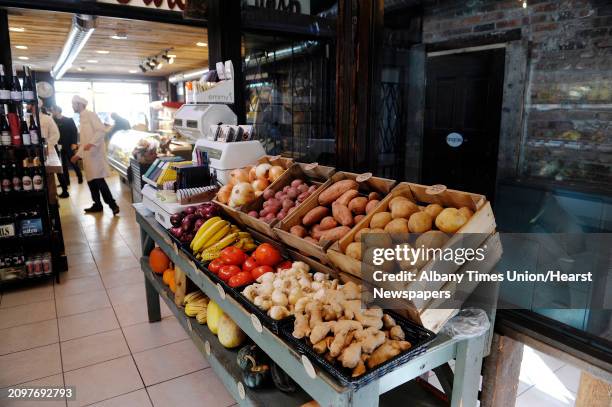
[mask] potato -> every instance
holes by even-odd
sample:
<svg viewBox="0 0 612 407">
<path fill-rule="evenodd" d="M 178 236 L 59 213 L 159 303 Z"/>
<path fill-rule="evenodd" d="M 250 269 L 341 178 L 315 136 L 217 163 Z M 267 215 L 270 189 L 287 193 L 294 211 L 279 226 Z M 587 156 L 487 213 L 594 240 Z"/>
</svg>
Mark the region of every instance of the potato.
<svg viewBox="0 0 612 407">
<path fill-rule="evenodd" d="M 320 240 L 321 242 L 328 241 L 335 241 L 340 239 L 350 232 L 350 228 L 347 226 L 339 226 L 322 232 L 322 234 Z"/>
<path fill-rule="evenodd" d="M 348 209 L 351 210 L 352 213 L 356 215 L 364 214 L 365 213 L 365 209 L 368 202 L 368 199 L 365 197 L 355 197 L 350 201 L 348 205 Z"/>
<path fill-rule="evenodd" d="M 345 252 L 348 256 L 353 258 L 357 260 L 361 260 L 361 243 L 357 242 L 351 242 L 347 247 Z"/>
<path fill-rule="evenodd" d="M 374 259 L 374 253 L 375 247 L 368 247 L 364 252 L 362 257 L 362 261 L 370 267 L 376 270 L 381 270 L 387 273 L 394 273 L 397 263 L 395 260 L 384 260 L 382 265 L 375 265 L 373 261 Z"/>
<path fill-rule="evenodd" d="M 348 205 L 351 200 L 359 195 L 359 192 L 355 189 L 351 189 L 342 194 L 335 202 L 338 203 L 349 206 Z"/>
<path fill-rule="evenodd" d="M 411 270 L 415 268 L 415 266 L 412 262 L 412 258 L 410 254 L 413 252 L 409 249 L 412 249 L 411 245 L 407 243 L 402 243 L 397 245 L 403 253 L 403 249 L 404 247 L 408 249 L 407 253 L 409 254 L 406 260 L 398 260 L 398 263 L 401 269 L 401 270 L 406 271 Z M 403 254 L 402 257 L 403 259 Z"/>
<path fill-rule="evenodd" d="M 290 228 L 290 233 L 299 237 L 303 238 L 306 236 L 307 232 L 305 228 L 301 225 L 295 225 Z"/>
<path fill-rule="evenodd" d="M 380 194 L 377 192 L 373 191 L 368 194 L 368 199 L 369 201 L 374 200 L 380 200 Z"/>
<path fill-rule="evenodd" d="M 430 204 L 423 210 L 426 212 L 434 219 L 436 218 L 443 209 L 443 207 L 436 203 L 432 203 L 434 204 Z"/>
<path fill-rule="evenodd" d="M 374 210 L 379 203 L 380 201 L 375 199 L 374 200 L 370 200 L 367 204 L 365 210 L 366 214 L 368 214 Z"/>
<path fill-rule="evenodd" d="M 344 226 L 348 226 L 353 224 L 353 217 L 350 211 L 347 206 L 335 202 L 332 205 L 332 214 L 335 220 L 340 224 Z"/>
<path fill-rule="evenodd" d="M 354 217 L 354 223 L 356 224 L 360 222 L 365 216 L 366 215 L 358 215 Z"/>
<path fill-rule="evenodd" d="M 396 202 L 405 201 L 411 202 L 407 197 L 401 196 L 396 196 L 390 200 L 388 206 L 389 210 L 393 210 L 392 209 Z"/>
<path fill-rule="evenodd" d="M 355 233 L 354 240 L 355 242 L 359 242 L 361 239 L 362 234 L 367 233 L 370 231 L 370 228 L 364 228 L 362 229 L 361 229 Z"/>
<path fill-rule="evenodd" d="M 389 223 L 392 219 L 392 216 L 390 212 L 381 212 L 374 214 L 370 222 L 370 228 L 374 229 L 375 228 L 384 228 L 388 222 Z"/>
<path fill-rule="evenodd" d="M 366 241 L 368 246 L 375 246 L 383 248 L 392 247 L 393 242 L 389 234 L 382 229 L 378 228 L 376 229 L 370 229 L 367 233 L 362 233 L 361 237 L 361 241 Z"/>
<path fill-rule="evenodd" d="M 432 226 L 433 219 L 428 213 L 423 211 L 419 211 L 411 215 L 408 221 L 408 227 L 411 233 L 423 233 L 431 230 Z"/>
<path fill-rule="evenodd" d="M 306 241 L 313 244 L 318 245 L 318 240 L 315 239 L 310 236 L 305 236 L 304 239 Z M 302 252 L 301 252 L 302 254 L 307 255 L 309 254 Z"/>
<path fill-rule="evenodd" d="M 442 232 L 449 233 L 454 233 L 458 231 L 468 220 L 468 218 L 456 208 L 446 208 L 435 218 L 435 224 Z"/>
<path fill-rule="evenodd" d="M 323 218 L 329 214 L 329 208 L 322 206 L 317 206 L 306 213 L 302 220 L 302 222 L 305 226 L 309 226 L 314 224 L 318 222 Z"/>
<path fill-rule="evenodd" d="M 318 200 L 320 205 L 329 205 L 341 196 L 342 194 L 351 189 L 358 190 L 359 185 L 356 181 L 349 179 L 338 181 L 333 184 L 325 190 L 319 195 Z"/>
<path fill-rule="evenodd" d="M 461 207 L 460 209 L 459 207 L 459 212 L 463 214 L 468 220 L 472 217 L 474 213 L 470 208 L 466 207 Z"/>
<path fill-rule="evenodd" d="M 332 216 L 326 216 L 321 220 L 320 225 L 320 229 L 323 230 L 327 230 L 335 227 L 339 224 L 338 223 Z"/>
<path fill-rule="evenodd" d="M 311 228 L 310 233 L 311 237 L 318 241 L 319 241 L 324 231 L 318 223 L 317 225 L 315 225 Z"/>
<path fill-rule="evenodd" d="M 408 221 L 404 218 L 398 218 L 391 221 L 383 228 L 386 233 L 401 234 L 405 234 L 409 233 Z"/>
<path fill-rule="evenodd" d="M 415 245 L 416 247 L 433 248 L 441 248 L 448 242 L 449 238 L 445 233 L 438 230 L 431 230 L 420 235 L 416 240 Z"/>
<path fill-rule="evenodd" d="M 401 218 L 410 219 L 411 215 L 419 211 L 418 207 L 414 202 L 407 200 L 400 200 L 393 202 L 392 208 L 390 202 L 391 214 L 393 219 Z"/>
</svg>

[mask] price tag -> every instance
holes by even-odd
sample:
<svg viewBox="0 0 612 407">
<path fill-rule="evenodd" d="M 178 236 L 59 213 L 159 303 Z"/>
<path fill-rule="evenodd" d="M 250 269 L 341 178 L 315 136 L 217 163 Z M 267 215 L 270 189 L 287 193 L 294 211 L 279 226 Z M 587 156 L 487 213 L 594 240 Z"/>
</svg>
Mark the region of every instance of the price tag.
<svg viewBox="0 0 612 407">
<path fill-rule="evenodd" d="M 218 283 L 217 282 L 216 286 L 220 296 L 223 301 L 226 298 L 226 294 L 222 286 Z"/>
<path fill-rule="evenodd" d="M 211 353 L 211 349 L 209 341 L 205 341 L 204 346 L 204 348 L 206 355 L 210 355 Z"/>
<path fill-rule="evenodd" d="M 318 166 L 318 164 L 317 162 L 313 162 L 313 163 L 306 164 L 304 167 L 304 169 L 310 171 L 314 169 Z"/>
<path fill-rule="evenodd" d="M 371 172 L 367 172 L 362 174 L 361 174 L 356 177 L 355 180 L 360 183 L 369 180 L 372 176 L 373 175 Z"/>
<path fill-rule="evenodd" d="M 444 185 L 440 184 L 435 184 L 437 185 L 433 185 L 427 188 L 425 192 L 430 195 L 437 195 L 443 193 L 448 188 Z"/>
<path fill-rule="evenodd" d="M 306 372 L 308 376 L 315 380 L 316 376 L 316 372 L 314 368 L 314 367 L 310 361 L 306 356 L 307 355 L 302 355 L 301 360 Z"/>
<path fill-rule="evenodd" d="M 250 316 L 252 324 L 254 328 L 258 333 L 262 333 L 263 332 L 263 328 L 261 323 L 257 316 L 251 313 Z"/>
<path fill-rule="evenodd" d="M 245 389 L 241 381 L 237 382 L 237 389 L 239 397 L 243 400 L 246 398 L 246 394 Z"/>
</svg>

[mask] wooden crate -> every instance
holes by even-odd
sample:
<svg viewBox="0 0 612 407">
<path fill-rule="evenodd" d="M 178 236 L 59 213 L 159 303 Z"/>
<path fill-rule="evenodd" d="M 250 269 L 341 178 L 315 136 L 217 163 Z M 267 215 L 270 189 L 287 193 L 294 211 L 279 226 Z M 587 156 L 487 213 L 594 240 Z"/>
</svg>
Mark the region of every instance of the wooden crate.
<svg viewBox="0 0 612 407">
<path fill-rule="evenodd" d="M 460 234 L 470 233 L 473 238 L 474 248 L 481 247 L 486 239 L 496 231 L 496 225 L 490 202 L 482 195 L 447 189 L 441 191 L 422 185 L 404 182 L 399 184 L 381 201 L 379 205 L 358 224 L 343 238 L 328 248 L 327 254 L 332 264 L 341 271 L 352 275 L 358 278 L 362 279 L 362 267 L 369 267 L 360 261 L 344 254 L 348 245 L 354 241 L 355 234 L 360 230 L 369 226 L 370 221 L 376 213 L 387 211 L 389 202 L 397 196 L 404 196 L 419 204 L 437 203 L 445 207 L 468 207 L 475 213 L 462 228 L 452 236 L 442 249 L 457 246 L 461 239 Z M 406 311 L 409 317 L 417 322 L 421 323 L 426 310 L 427 312 L 427 329 L 440 325 L 442 319 L 449 319 L 452 315 L 452 310 L 431 310 L 427 311 L 430 304 L 420 301 L 414 301 L 410 303 L 406 302 Z M 432 259 L 419 270 L 419 275 L 425 270 L 436 270 L 440 273 L 455 273 L 461 267 L 454 263 Z M 405 289 L 416 289 L 418 283 L 424 289 L 433 291 L 443 289 L 444 282 L 412 282 Z"/>
<path fill-rule="evenodd" d="M 359 190 L 366 194 L 374 191 L 379 193 L 384 197 L 391 191 L 396 181 L 383 178 L 374 177 L 370 174 L 358 174 L 346 172 L 337 172 L 329 179 L 313 194 L 288 216 L 274 226 L 274 230 L 280 239 L 287 245 L 296 249 L 304 255 L 311 256 L 319 260 L 325 264 L 329 264 L 330 262 L 327 256 L 327 248 L 335 242 L 326 242 L 321 245 L 311 243 L 297 236 L 291 234 L 289 231 L 292 226 L 301 224 L 301 220 L 307 212 L 319 205 L 318 200 L 319 195 L 332 184 L 338 181 L 346 179 L 363 180 L 360 184 Z"/>
</svg>

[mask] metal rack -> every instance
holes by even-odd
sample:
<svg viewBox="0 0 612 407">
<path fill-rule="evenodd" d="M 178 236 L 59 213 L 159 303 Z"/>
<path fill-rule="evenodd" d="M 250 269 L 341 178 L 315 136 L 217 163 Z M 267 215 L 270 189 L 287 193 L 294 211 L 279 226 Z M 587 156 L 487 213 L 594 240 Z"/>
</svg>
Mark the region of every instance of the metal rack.
<svg viewBox="0 0 612 407">
<path fill-rule="evenodd" d="M 156 244 L 167 254 L 175 265 L 185 272 L 188 278 L 223 309 L 226 314 L 276 363 L 311 397 L 321 405 L 340 406 L 376 406 L 383 402 L 381 394 L 405 391 L 404 384 L 452 360 L 456 360 L 452 392 L 449 396 L 452 406 L 476 406 L 478 394 L 482 358 L 488 352 L 490 331 L 477 337 L 466 339 L 454 339 L 440 334 L 425 352 L 374 381 L 357 390 L 342 386 L 331 376 L 316 367 L 311 371 L 312 365 L 280 338 L 265 327 L 261 327 L 257 320 L 234 299 L 225 293 L 221 286 L 217 285 L 184 254 L 169 237 L 163 227 L 156 222 L 153 215 L 141 204 L 134 204 L 137 222 L 140 226 L 143 255 L 147 256 Z M 241 405 L 300 405 L 303 401 L 303 393 L 290 394 L 246 389 L 234 372 L 233 363 L 223 363 L 222 352 L 230 352 L 223 349 L 207 330 L 195 325 L 181 313 L 168 296 L 168 292 L 150 270 L 145 257 L 140 262 L 145 276 L 149 322 L 160 321 L 160 295 L 167 303 L 209 362 L 228 390 Z"/>
</svg>

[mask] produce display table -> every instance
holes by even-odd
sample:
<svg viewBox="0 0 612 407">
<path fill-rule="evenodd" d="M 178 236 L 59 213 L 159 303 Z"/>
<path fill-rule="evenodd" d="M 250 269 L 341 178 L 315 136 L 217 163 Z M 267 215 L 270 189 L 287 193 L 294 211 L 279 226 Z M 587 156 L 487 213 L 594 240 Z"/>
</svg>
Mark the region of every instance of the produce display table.
<svg viewBox="0 0 612 407">
<path fill-rule="evenodd" d="M 165 230 L 142 204 L 134 204 L 137 222 L 140 226 L 143 256 L 147 256 L 156 244 L 170 257 L 171 261 L 183 271 L 192 282 L 221 307 L 226 314 L 277 364 L 304 390 L 294 393 L 283 393 L 275 389 L 251 390 L 242 384 L 235 356 L 236 352 L 223 348 L 206 326 L 195 324 L 175 305 L 171 295 L 158 276 L 153 274 L 145 257 L 140 261 L 145 277 L 149 322 L 160 321 L 160 295 L 165 301 L 207 359 L 215 372 L 235 399 L 242 405 L 281 405 L 285 406 L 300 405 L 312 398 L 322 406 L 377 406 L 381 395 L 396 389 L 420 376 L 425 373 L 452 360 L 456 359 L 450 406 L 476 406 L 483 355 L 488 352 L 489 342 L 487 332 L 478 337 L 458 340 L 440 334 L 429 346 L 426 351 L 379 378 L 356 390 L 342 385 L 328 374 L 315 366 L 313 371 L 308 360 L 304 361 L 301 354 L 265 327 L 258 324 L 247 310 L 216 284 L 183 253 L 170 238 Z"/>
</svg>

